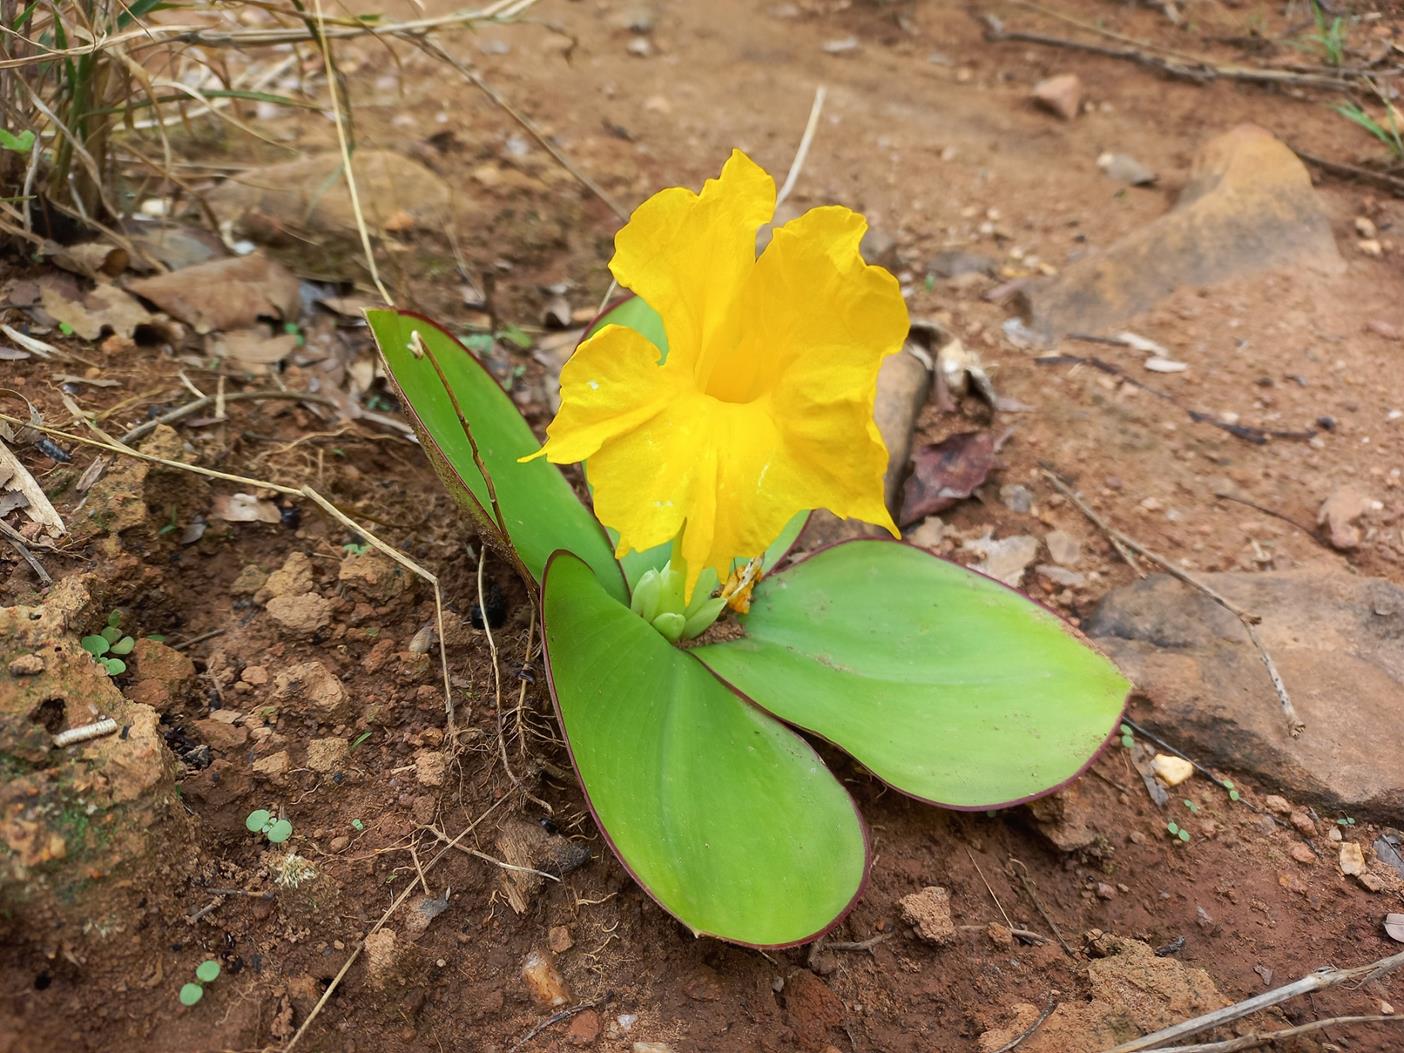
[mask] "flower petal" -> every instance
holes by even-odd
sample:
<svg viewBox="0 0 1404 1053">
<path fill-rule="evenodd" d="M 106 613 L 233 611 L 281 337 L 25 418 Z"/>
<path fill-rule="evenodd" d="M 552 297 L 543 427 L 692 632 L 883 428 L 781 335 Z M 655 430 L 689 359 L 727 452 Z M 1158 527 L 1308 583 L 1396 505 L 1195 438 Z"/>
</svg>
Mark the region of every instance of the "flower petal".
<svg viewBox="0 0 1404 1053">
<path fill-rule="evenodd" d="M 888 453 L 872 417 L 881 360 L 899 350 L 909 328 L 908 314 L 896 280 L 883 268 L 864 264 L 858 247 L 867 225 L 862 217 L 841 206 L 816 208 L 778 229 L 742 293 L 743 338 L 727 366 L 715 376 L 710 390 L 739 399 L 769 389 L 784 451 L 774 459 L 772 486 L 797 503 L 789 509 L 824 507 L 838 515 L 873 522 L 897 534 L 882 497 Z"/>
<path fill-rule="evenodd" d="M 637 332 L 624 326 L 608 325 L 582 343 L 561 370 L 561 408 L 547 430 L 547 443 L 529 459 L 545 455 L 553 463 L 564 464 L 580 462 L 594 455 L 609 440 L 638 427 L 661 413 L 676 396 L 680 372 L 659 366 L 659 349 Z"/>
<path fill-rule="evenodd" d="M 740 289 L 756 263 L 755 238 L 758 228 L 770 220 L 775 206 L 775 181 L 740 150 L 734 150 L 717 180 L 707 180 L 700 195 L 680 186 L 663 190 L 641 204 L 615 238 L 615 253 L 609 267 L 619 284 L 637 294 L 663 317 L 671 356 L 689 365 L 711 344 L 734 344 L 740 332 L 736 309 Z"/>
</svg>

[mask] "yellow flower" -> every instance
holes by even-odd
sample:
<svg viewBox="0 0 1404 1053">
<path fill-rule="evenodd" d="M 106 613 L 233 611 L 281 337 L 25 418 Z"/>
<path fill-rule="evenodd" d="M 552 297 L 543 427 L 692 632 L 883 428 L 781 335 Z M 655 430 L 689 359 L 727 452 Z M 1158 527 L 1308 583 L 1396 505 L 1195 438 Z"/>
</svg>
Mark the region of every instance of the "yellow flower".
<svg viewBox="0 0 1404 1053">
<path fill-rule="evenodd" d="M 679 536 L 689 598 L 702 568 L 711 567 L 726 581 L 734 558 L 758 556 L 797 512 L 821 508 L 897 531 L 882 498 L 887 451 L 872 418 L 880 360 L 899 350 L 908 330 L 908 315 L 896 280 L 882 268 L 865 264 L 858 249 L 867 222 L 846 207 L 820 207 L 776 229 L 768 248 L 756 259 L 756 233 L 775 212 L 775 182 L 738 149 L 699 195 L 684 188 L 666 188 L 642 204 L 616 236 L 611 271 L 621 286 L 642 297 L 663 319 L 668 345 L 666 361 L 652 343 L 630 328 L 608 325 L 583 343 L 561 371 L 561 406 L 539 455 L 558 463 L 587 462 L 597 516 L 619 534 L 618 553 L 647 549 Z"/>
</svg>

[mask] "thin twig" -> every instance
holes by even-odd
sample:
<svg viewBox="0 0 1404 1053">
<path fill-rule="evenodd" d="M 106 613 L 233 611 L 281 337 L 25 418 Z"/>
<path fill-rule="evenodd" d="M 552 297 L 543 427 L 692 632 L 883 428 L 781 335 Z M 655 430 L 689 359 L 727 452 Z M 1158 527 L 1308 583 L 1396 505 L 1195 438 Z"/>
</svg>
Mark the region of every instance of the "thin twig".
<svg viewBox="0 0 1404 1053">
<path fill-rule="evenodd" d="M 1373 184 L 1389 190 L 1399 196 L 1404 196 L 1404 177 L 1397 176 L 1358 166 L 1324 159 L 1304 151 L 1289 143 L 1289 147 L 1302 161 L 1315 166 L 1328 173 L 1345 178 L 1350 178 Z"/>
<path fill-rule="evenodd" d="M 1147 1051 L 1145 1053 L 1232 1053 L 1279 1042 L 1290 1038 L 1335 1026 L 1369 1023 L 1383 1023 L 1404 1024 L 1404 1015 L 1357 1015 L 1335 1017 L 1268 1032 L 1261 1032 L 1224 1041 L 1161 1048 Z"/>
<path fill-rule="evenodd" d="M 503 860 L 498 859 L 479 850 L 462 845 L 452 845 L 460 851 L 504 870 L 514 872 L 530 874 L 559 883 L 562 879 L 557 875 L 531 867 L 509 863 Z M 430 826 L 425 829 L 445 842 L 451 841 L 447 835 L 437 827 Z"/>
<path fill-rule="evenodd" d="M 1078 497 L 1072 487 L 1055 472 L 1045 466 L 1042 470 L 1044 475 L 1062 493 L 1070 499 L 1111 538 L 1119 540 L 1122 545 L 1161 567 L 1167 573 L 1202 593 L 1236 617 L 1244 627 L 1268 674 L 1293 738 L 1299 737 L 1305 729 L 1305 724 L 1300 718 L 1273 659 L 1261 640 L 1254 626 L 1261 621 L 1260 616 L 1243 609 L 1196 576 L 1184 570 L 1093 515 L 1087 505 Z"/>
<path fill-rule="evenodd" d="M 1007 927 L 1007 931 L 1013 936 L 1034 944 L 1042 944 L 1051 942 L 1049 938 L 1035 931 L 1020 927 Z M 963 931 L 973 931 L 988 932 L 989 925 L 962 925 L 958 927 Z"/>
<path fill-rule="evenodd" d="M 436 43 L 424 37 L 416 37 L 411 41 L 426 52 L 451 66 L 518 124 L 541 145 L 554 160 L 609 209 L 621 221 L 627 221 L 628 213 L 615 203 L 603 189 L 581 170 L 527 117 L 510 104 L 505 98 L 483 80 L 481 76 L 446 51 Z"/>
<path fill-rule="evenodd" d="M 120 442 L 128 445 L 142 438 L 163 424 L 170 424 L 216 403 L 218 396 L 205 395 L 140 424 L 132 428 L 120 437 Z M 223 395 L 223 401 L 227 402 L 243 400 L 288 400 L 303 401 L 335 407 L 336 403 L 328 397 L 308 392 L 269 390 L 228 393 Z"/>
<path fill-rule="evenodd" d="M 366 939 L 380 930 L 392 915 L 414 891 L 415 885 L 410 883 L 399 894 L 376 923 L 358 943 L 301 1025 L 283 1049 L 283 1053 L 291 1053 L 337 988 L 364 949 Z M 456 845 L 510 797 L 504 796 L 493 804 L 447 845 L 440 849 L 423 867 L 426 874 Z"/>
<path fill-rule="evenodd" d="M 1294 982 L 1220 1009 L 1191 1019 L 1117 1046 L 1105 1053 L 1141 1053 L 1177 1039 L 1237 1020 L 1263 1009 L 1274 1006 L 1303 994 L 1319 991 L 1349 981 L 1374 979 L 1404 965 L 1404 951 L 1365 965 L 1345 969 L 1323 967 Z"/>
<path fill-rule="evenodd" d="M 543 1032 L 558 1023 L 571 1018 L 588 1009 L 595 1009 L 607 1002 L 611 996 L 609 992 L 601 997 L 592 1001 L 580 1003 L 574 1006 L 558 1011 L 531 1028 L 509 1048 L 508 1053 L 516 1053 Z"/>
<path fill-rule="evenodd" d="M 985 876 L 969 847 L 965 845 L 965 850 L 976 871 L 1004 920 L 1007 927 L 1012 930 L 1014 925 Z"/>
<path fill-rule="evenodd" d="M 1084 516 L 1102 531 L 1124 562 L 1141 578 L 1145 577 L 1145 572 L 1133 554 L 1122 542 L 1114 529 L 1074 490 L 1070 487 L 1063 487 L 1060 479 L 1054 481 L 1054 485 L 1081 511 Z"/>
<path fill-rule="evenodd" d="M 995 1050 L 994 1053 L 1010 1053 L 1033 1035 L 1052 1014 L 1058 1004 L 1056 1000 L 1056 992 L 1051 992 L 1047 1006 L 1025 1031 L 1009 1042 Z"/>
<path fill-rule="evenodd" d="M 1008 861 L 1006 871 L 1019 878 L 1026 893 L 1043 919 L 1049 926 L 1061 948 L 1072 959 L 1077 957 L 1062 935 L 1061 932 L 1035 892 L 1033 884 L 1028 874 L 1028 867 L 1020 860 L 1011 856 Z M 1013 870 L 1017 865 L 1018 871 Z"/>
<path fill-rule="evenodd" d="M 20 556 L 29 566 L 44 587 L 52 586 L 53 580 L 46 570 L 30 550 L 23 535 L 0 519 L 0 530 Z"/>
<path fill-rule="evenodd" d="M 871 952 L 875 947 L 892 938 L 892 932 L 880 933 L 861 941 L 848 941 L 828 942 L 824 944 L 825 949 L 833 951 L 856 952 L 866 951 Z"/>
<path fill-rule="evenodd" d="M 785 180 L 777 194 L 775 204 L 776 210 L 788 198 L 803 168 L 816 131 L 826 97 L 827 91 L 825 85 L 820 85 L 816 89 L 810 112 L 800 141 Z"/>
<path fill-rule="evenodd" d="M 393 306 L 393 299 L 381 281 L 360 201 L 359 193 L 352 162 L 352 151 L 346 126 L 347 120 L 342 107 L 339 86 L 339 74 L 335 66 L 330 42 L 325 32 L 319 30 L 316 35 L 323 57 L 341 157 L 351 205 L 372 282 L 385 302 Z M 324 25 L 321 0 L 315 0 L 316 18 L 319 26 Z"/>
</svg>

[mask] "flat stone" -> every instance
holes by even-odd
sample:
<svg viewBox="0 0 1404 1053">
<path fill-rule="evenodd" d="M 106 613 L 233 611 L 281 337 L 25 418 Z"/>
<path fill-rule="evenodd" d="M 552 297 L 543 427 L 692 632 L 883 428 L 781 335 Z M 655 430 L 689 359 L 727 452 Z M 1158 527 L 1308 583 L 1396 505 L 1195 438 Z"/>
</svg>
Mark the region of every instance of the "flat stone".
<svg viewBox="0 0 1404 1053">
<path fill-rule="evenodd" d="M 263 585 L 253 590 L 256 602 L 266 604 L 270 599 L 281 596 L 296 595 L 311 592 L 314 586 L 312 562 L 305 552 L 295 552 L 289 555 L 281 567 L 267 575 Z M 245 568 L 238 580 L 242 580 L 250 568 Z M 252 574 L 245 584 L 252 584 Z"/>
<path fill-rule="evenodd" d="M 984 559 L 972 568 L 1016 589 L 1021 584 L 1026 570 L 1038 555 L 1039 543 L 1037 539 L 1027 534 L 997 540 L 987 537 L 969 540 L 963 543 L 964 550 L 978 552 Z"/>
<path fill-rule="evenodd" d="M 1351 842 L 1341 844 L 1339 851 L 1339 866 L 1342 873 L 1347 876 L 1359 876 L 1365 872 L 1365 861 L 1363 851 L 1359 844 Z"/>
<path fill-rule="evenodd" d="M 315 593 L 305 593 L 298 595 L 287 595 L 275 597 L 268 602 L 267 609 L 270 616 L 289 632 L 301 636 L 312 636 L 329 624 L 333 605 L 329 600 Z"/>
<path fill-rule="evenodd" d="M 318 661 L 312 660 L 292 666 L 281 672 L 274 678 L 273 693 L 276 699 L 293 701 L 309 707 L 317 718 L 328 720 L 340 715 L 346 700 L 345 690 L 339 678 Z"/>
<path fill-rule="evenodd" d="M 1082 549 L 1080 541 L 1074 536 L 1062 530 L 1049 531 L 1044 540 L 1050 556 L 1053 562 L 1068 567 L 1074 567 L 1081 561 Z"/>
<path fill-rule="evenodd" d="M 344 738 L 335 737 L 311 740 L 307 745 L 306 766 L 315 772 L 326 773 L 331 772 L 345 766 L 349 753 L 349 746 Z"/>
<path fill-rule="evenodd" d="M 1201 762 L 1255 777 L 1297 800 L 1317 804 L 1321 811 L 1387 819 L 1404 813 L 1404 721 L 1399 720 L 1399 699 L 1404 696 L 1404 589 L 1389 582 L 1329 569 L 1306 569 L 1283 572 L 1206 574 L 1205 582 L 1241 607 L 1262 616 L 1258 634 L 1274 659 L 1306 730 L 1293 739 L 1260 657 L 1238 619 L 1197 591 L 1165 575 L 1153 576 L 1108 594 L 1082 628 L 1137 686 L 1137 693 L 1151 703 L 1144 722 Z"/>
<path fill-rule="evenodd" d="M 287 750 L 281 750 L 267 756 L 255 760 L 252 766 L 256 773 L 275 779 L 285 774 L 290 768 L 290 758 Z"/>
<path fill-rule="evenodd" d="M 1048 341 L 1070 332 L 1109 334 L 1181 286 L 1209 286 L 1239 275 L 1279 267 L 1304 265 L 1321 273 L 1340 273 L 1344 266 L 1331 233 L 1330 223 L 1305 167 L 1289 148 L 1262 128 L 1245 123 L 1205 143 L 1195 159 L 1189 180 L 1172 210 L 1157 219 L 1140 225 L 1104 250 L 1071 262 L 1055 279 L 1031 284 L 1020 294 L 1026 322 L 1032 331 Z"/>
</svg>

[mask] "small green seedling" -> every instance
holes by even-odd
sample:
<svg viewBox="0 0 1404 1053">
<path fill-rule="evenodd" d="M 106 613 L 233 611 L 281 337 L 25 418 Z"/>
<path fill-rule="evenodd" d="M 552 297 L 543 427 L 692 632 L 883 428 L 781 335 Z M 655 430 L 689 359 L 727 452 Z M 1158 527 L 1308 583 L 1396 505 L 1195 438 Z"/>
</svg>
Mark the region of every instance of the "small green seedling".
<svg viewBox="0 0 1404 1053">
<path fill-rule="evenodd" d="M 126 663 L 119 656 L 129 655 L 135 646 L 135 639 L 124 634 L 120 626 L 122 612 L 113 610 L 109 615 L 106 626 L 100 633 L 83 637 L 79 643 L 110 676 L 118 676 L 127 671 Z"/>
<path fill-rule="evenodd" d="M 1194 815 L 1197 815 L 1199 811 L 1197 804 L 1193 801 L 1189 799 L 1183 799 L 1183 803 L 1188 810 Z"/>
<path fill-rule="evenodd" d="M 269 811 L 265 809 L 257 809 L 249 814 L 246 820 L 246 827 L 250 832 L 263 834 L 271 844 L 279 844 L 288 840 L 293 832 L 293 825 L 286 819 L 274 819 Z"/>
<path fill-rule="evenodd" d="M 1356 820 L 1352 817 L 1343 817 L 1336 820 L 1337 824 L 1344 827 L 1354 826 L 1356 824 Z"/>
<path fill-rule="evenodd" d="M 359 734 L 350 744 L 349 749 L 353 751 L 365 743 L 371 736 L 372 732 L 368 730 Z"/>
<path fill-rule="evenodd" d="M 1188 842 L 1190 839 L 1190 833 L 1172 821 L 1167 824 L 1167 831 L 1181 842 Z"/>
<path fill-rule="evenodd" d="M 180 1003 L 188 1007 L 195 1005 L 202 999 L 204 994 L 204 985 L 212 982 L 221 974 L 221 965 L 216 961 L 211 959 L 201 963 L 196 968 L 195 973 L 198 982 L 190 982 L 183 985 L 180 990 L 178 995 Z"/>
<path fill-rule="evenodd" d="M 363 555 L 368 551 L 370 546 L 363 542 L 351 542 L 343 545 L 343 550 L 350 555 Z"/>
<path fill-rule="evenodd" d="M 358 818 L 352 820 L 351 825 L 358 832 L 362 832 L 365 828 L 363 821 Z"/>
<path fill-rule="evenodd" d="M 1128 724 L 1124 722 L 1120 724 L 1120 741 L 1122 746 L 1127 749 L 1134 748 L 1134 739 L 1131 728 Z"/>
<path fill-rule="evenodd" d="M 5 129 L 0 128 L 0 149 L 17 153 L 28 153 L 33 146 L 35 139 L 35 133 L 28 129 L 16 135 Z"/>
<path fill-rule="evenodd" d="M 1225 779 L 1219 783 L 1228 793 L 1230 800 L 1236 802 L 1241 799 L 1240 793 L 1236 788 L 1231 780 Z"/>
</svg>

